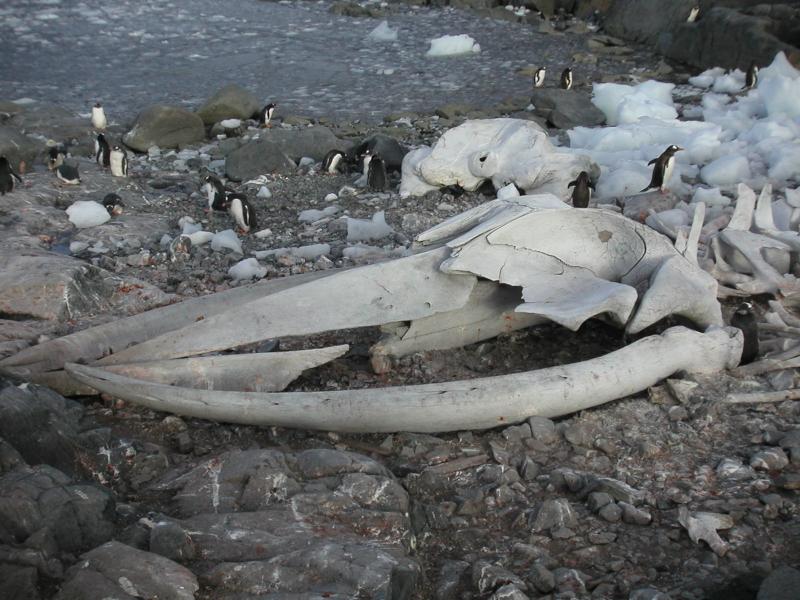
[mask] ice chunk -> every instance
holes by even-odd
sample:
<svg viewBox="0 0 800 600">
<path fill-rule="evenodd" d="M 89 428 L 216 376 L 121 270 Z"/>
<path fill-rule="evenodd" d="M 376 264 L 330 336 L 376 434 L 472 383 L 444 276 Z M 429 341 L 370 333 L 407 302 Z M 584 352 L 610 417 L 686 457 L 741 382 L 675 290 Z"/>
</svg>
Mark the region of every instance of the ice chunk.
<svg viewBox="0 0 800 600">
<path fill-rule="evenodd" d="M 693 86 L 706 89 L 711 87 L 714 83 L 717 77 L 724 75 L 725 71 L 722 67 L 716 67 L 705 71 L 699 75 L 689 78 L 689 83 Z"/>
<path fill-rule="evenodd" d="M 266 228 L 252 234 L 258 239 L 264 239 L 272 235 L 272 233 L 271 229 L 267 228 Z"/>
<path fill-rule="evenodd" d="M 257 258 L 261 259 L 273 256 L 291 256 L 306 260 L 312 260 L 330 253 L 330 244 L 311 244 L 306 246 L 282 248 L 252 252 Z"/>
<path fill-rule="evenodd" d="M 497 199 L 502 199 L 516 197 L 520 196 L 519 190 L 517 188 L 515 184 L 511 183 L 497 190 L 496 195 Z"/>
<path fill-rule="evenodd" d="M 198 224 L 193 222 L 184 222 L 182 226 L 182 235 L 190 235 L 197 232 L 201 231 L 202 227 Z"/>
<path fill-rule="evenodd" d="M 674 238 L 676 233 L 679 228 L 688 225 L 689 221 L 689 215 L 682 209 L 676 208 L 649 215 L 644 222 L 650 227 L 664 234 Z"/>
<path fill-rule="evenodd" d="M 596 197 L 599 199 L 619 198 L 632 195 L 639 192 L 648 185 L 651 175 L 647 167 L 643 164 L 638 166 L 631 163 L 629 166 L 620 168 L 607 173 L 603 172 L 596 186 Z"/>
<path fill-rule="evenodd" d="M 72 241 L 69 246 L 69 250 L 71 254 L 75 255 L 80 253 L 87 249 L 91 245 L 86 242 L 76 241 Z"/>
<path fill-rule="evenodd" d="M 214 234 L 211 240 L 211 246 L 213 250 L 218 251 L 225 249 L 229 249 L 234 252 L 239 254 L 243 254 L 241 244 L 236 234 L 233 230 L 229 229 Z"/>
<path fill-rule="evenodd" d="M 315 164 L 316 162 L 313 158 L 309 157 L 301 157 L 300 162 L 299 160 L 298 166 L 301 167 L 311 166 Z"/>
<path fill-rule="evenodd" d="M 334 193 L 330 193 L 325 196 L 324 201 L 327 202 L 332 202 L 337 200 L 338 196 Z"/>
<path fill-rule="evenodd" d="M 736 68 L 732 73 L 719 76 L 715 80 L 712 88 L 714 92 L 723 93 L 737 93 L 743 89 L 745 84 L 745 74 Z"/>
<path fill-rule="evenodd" d="M 759 94 L 764 100 L 766 111 L 769 116 L 782 115 L 786 115 L 792 118 L 800 117 L 800 102 L 797 101 L 800 96 L 800 78 L 794 78 L 779 76 L 774 76 L 762 81 L 759 85 L 758 90 Z"/>
<path fill-rule="evenodd" d="M 259 190 L 257 194 L 258 199 L 259 198 L 269 198 L 273 197 L 271 192 L 266 186 L 262 186 Z"/>
<path fill-rule="evenodd" d="M 227 119 L 220 122 L 221 126 L 226 129 L 238 129 L 241 125 L 241 119 L 232 118 L 231 119 Z"/>
<path fill-rule="evenodd" d="M 393 42 L 398 40 L 398 29 L 393 29 L 389 26 L 388 21 L 384 20 L 368 34 L 367 38 L 371 41 L 382 42 Z"/>
<path fill-rule="evenodd" d="M 383 238 L 395 232 L 385 221 L 385 214 L 383 210 L 375 213 L 371 220 L 347 218 L 347 241 L 354 242 L 376 240 Z"/>
<path fill-rule="evenodd" d="M 800 71 L 794 68 L 787 58 L 784 52 L 780 51 L 776 56 L 772 63 L 767 67 L 761 69 L 759 77 L 761 82 L 766 81 L 774 77 L 785 77 L 791 79 L 800 79 Z"/>
<path fill-rule="evenodd" d="M 728 206 L 731 202 L 730 198 L 723 196 L 718 187 L 707 188 L 697 187 L 691 201 L 693 204 L 702 202 L 706 204 L 706 206 Z"/>
<path fill-rule="evenodd" d="M 190 240 L 193 247 L 198 246 L 204 245 L 208 243 L 213 239 L 215 234 L 207 231 L 198 231 L 191 234 L 187 234 Z"/>
<path fill-rule="evenodd" d="M 67 214 L 70 222 L 78 228 L 84 228 L 93 227 L 109 221 L 111 217 L 106 208 L 100 203 L 93 201 L 82 201 L 80 200 L 75 202 L 66 209 Z"/>
<path fill-rule="evenodd" d="M 773 147 L 768 154 L 769 168 L 769 178 L 776 180 L 788 180 L 793 178 L 797 178 L 800 174 L 800 141 L 794 141 L 793 143 L 785 144 L 781 144 Z"/>
<path fill-rule="evenodd" d="M 751 179 L 751 173 L 749 163 L 745 156 L 737 154 L 732 154 L 718 158 L 701 169 L 701 176 L 702 180 L 710 185 L 725 187 L 729 187 L 745 181 Z"/>
<path fill-rule="evenodd" d="M 258 260 L 255 258 L 249 258 L 240 261 L 231 267 L 228 272 L 234 281 L 253 279 L 261 279 L 267 274 L 267 268 L 259 264 Z"/>
<path fill-rule="evenodd" d="M 617 124 L 634 122 L 643 116 L 672 119 L 677 117 L 672 99 L 673 84 L 654 81 L 648 81 L 634 86 L 611 83 L 601 83 L 593 85 L 593 92 L 592 103 L 605 114 L 607 123 L 612 126 Z"/>
<path fill-rule="evenodd" d="M 430 48 L 425 55 L 430 57 L 449 56 L 476 53 L 480 53 L 480 46 L 471 36 L 464 34 L 458 35 L 447 35 L 430 40 Z"/>
<path fill-rule="evenodd" d="M 324 218 L 335 215 L 340 209 L 338 206 L 333 205 L 321 210 L 311 209 L 302 211 L 297 218 L 301 222 L 305 222 L 309 223 L 318 221 Z"/>
</svg>

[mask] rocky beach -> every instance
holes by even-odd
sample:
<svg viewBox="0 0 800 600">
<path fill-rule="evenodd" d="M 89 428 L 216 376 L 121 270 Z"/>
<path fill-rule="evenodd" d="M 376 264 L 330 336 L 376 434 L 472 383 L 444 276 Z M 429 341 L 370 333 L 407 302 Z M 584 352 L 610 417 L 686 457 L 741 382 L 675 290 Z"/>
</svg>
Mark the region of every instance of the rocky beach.
<svg viewBox="0 0 800 600">
<path fill-rule="evenodd" d="M 800 329 L 797 250 L 800 168 L 800 113 L 766 93 L 798 82 L 797 8 L 789 3 L 701 2 L 698 23 L 685 23 L 693 2 L 670 1 L 658 16 L 636 1 L 539 2 L 505 6 L 477 0 L 444 6 L 385 3 L 244 1 L 223 9 L 211 1 L 103 4 L 10 0 L 0 13 L 0 150 L 23 181 L 0 198 L 0 475 L 0 599 L 438 599 L 790 600 L 800 585 L 800 405 L 797 401 L 797 339 Z M 512 177 L 474 186 L 430 182 L 407 158 L 462 125 L 504 118 L 547 135 L 553 154 L 590 156 L 596 187 L 591 206 L 647 223 L 679 244 L 701 203 L 700 265 L 717 277 L 726 324 L 744 299 L 754 302 L 768 364 L 703 374 L 676 373 L 645 391 L 562 417 L 534 416 L 490 429 L 426 433 L 353 433 L 221 422 L 162 412 L 87 387 L 54 368 L 40 372 L 15 358 L 71 334 L 168 306 L 176 322 L 207 320 L 180 309 L 195 299 L 252 297 L 293 277 L 312 279 L 416 255 L 418 234 L 490 201 L 534 193 Z M 370 326 L 275 337 L 229 347 L 214 356 L 278 354 L 350 346 L 281 383 L 288 392 L 344 391 L 476 380 L 593 360 L 643 338 L 692 323 L 677 310 L 639 334 L 629 334 L 606 319 L 590 319 L 574 331 L 551 321 L 454 348 L 413 352 L 377 365 L 371 350 L 387 329 Z M 713 237 L 732 223 L 754 188 L 764 199 L 753 220 L 760 234 L 770 228 L 774 245 L 757 250 L 779 274 L 757 265 L 744 276 L 727 271 Z M 128 177 L 116 177 L 95 160 L 91 106 L 99 100 L 109 120 L 104 136 L 127 149 Z M 251 202 L 258 222 L 245 234 L 229 212 L 209 210 L 205 178 L 216 177 Z M 669 191 L 639 195 L 669 134 L 687 149 Z M 431 38 L 461 34 L 480 46 L 458 56 L 426 57 Z M 62 147 L 80 174 L 80 185 L 67 185 L 48 169 L 49 149 Z M 387 163 L 387 187 L 374 190 L 361 168 L 365 148 Z M 726 41 L 703 42 L 720 30 L 735 31 L 753 51 L 732 56 Z M 298 320 L 311 322 L 345 308 L 332 302 L 297 308 Z M 741 92 L 750 59 L 762 65 L 762 88 Z M 343 151 L 348 167 L 327 174 L 322 161 L 333 150 Z M 112 192 L 122 200 L 122 214 L 93 211 Z M 568 65 L 576 75 L 572 90 L 558 89 L 558 75 Z M 268 101 L 279 105 L 267 128 L 255 116 Z M 546 63 L 549 78 L 543 88 L 531 88 L 533 72 Z M 723 256 L 734 267 L 745 260 L 731 250 Z M 411 183 L 432 188 L 420 195 L 406 193 Z M 553 199 L 569 202 L 571 190 L 564 188 Z M 113 339 L 97 356 L 116 354 Z"/>
</svg>

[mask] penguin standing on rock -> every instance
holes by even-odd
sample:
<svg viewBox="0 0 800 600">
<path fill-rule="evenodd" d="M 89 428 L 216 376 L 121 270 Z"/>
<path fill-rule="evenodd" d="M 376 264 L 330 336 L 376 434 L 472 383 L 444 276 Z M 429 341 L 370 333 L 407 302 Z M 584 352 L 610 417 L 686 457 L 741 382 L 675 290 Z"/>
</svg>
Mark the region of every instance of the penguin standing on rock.
<svg viewBox="0 0 800 600">
<path fill-rule="evenodd" d="M 372 155 L 371 159 L 368 164 L 367 181 L 369 188 L 374 191 L 378 191 L 382 192 L 386 189 L 387 181 L 387 176 L 385 164 L 381 157 L 377 155 Z"/>
<path fill-rule="evenodd" d="M 206 193 L 208 200 L 208 210 L 222 212 L 227 210 L 226 193 L 225 189 L 221 181 L 216 177 L 209 174 L 203 179 L 204 183 L 201 188 L 201 192 Z"/>
<path fill-rule="evenodd" d="M 109 156 L 111 172 L 114 177 L 127 177 L 128 173 L 128 166 L 127 153 L 124 149 L 117 145 L 115 145 Z"/>
<path fill-rule="evenodd" d="M 99 133 L 96 138 L 95 143 L 95 160 L 100 166 L 108 168 L 110 165 L 111 148 L 103 133 Z"/>
<path fill-rule="evenodd" d="M 97 130 L 102 131 L 106 129 L 107 125 L 107 119 L 101 104 L 97 102 L 92 109 L 92 113 L 91 122 L 93 127 Z"/>
<path fill-rule="evenodd" d="M 568 184 L 568 187 L 574 187 L 572 195 L 572 204 L 574 208 L 587 208 L 591 195 L 594 185 L 586 171 L 581 171 L 576 179 Z"/>
<path fill-rule="evenodd" d="M 81 183 L 77 165 L 72 165 L 64 163 L 55 168 L 55 173 L 58 180 L 69 185 L 77 185 Z"/>
<path fill-rule="evenodd" d="M 112 217 L 122 215 L 124 208 L 124 203 L 118 194 L 112 193 L 108 193 L 102 201 L 102 205 L 106 208 L 108 212 Z"/>
<path fill-rule="evenodd" d="M 275 103 L 269 103 L 260 110 L 259 115 L 259 122 L 262 127 L 271 127 L 270 122 L 273 116 L 275 110 L 277 106 Z"/>
<path fill-rule="evenodd" d="M 21 177 L 16 173 L 14 171 L 8 159 L 4 156 L 0 156 L 0 195 L 4 195 L 13 191 L 15 178 L 19 183 L 23 183 Z"/>
<path fill-rule="evenodd" d="M 257 227 L 257 221 L 255 211 L 245 195 L 241 193 L 232 193 L 227 196 L 228 211 L 234 219 L 239 229 L 244 233 L 248 233 L 253 228 Z"/>
<path fill-rule="evenodd" d="M 533 79 L 534 87 L 538 88 L 543 86 L 546 74 L 546 67 L 541 67 L 535 70 Z"/>
<path fill-rule="evenodd" d="M 338 173 L 338 168 L 344 157 L 344 152 L 335 149 L 328 152 L 324 158 L 323 163 L 323 172 L 330 174 Z"/>
<path fill-rule="evenodd" d="M 560 84 L 561 88 L 566 90 L 570 90 L 573 84 L 573 79 L 572 72 L 571 68 L 566 68 L 562 73 L 560 79 Z"/>
<path fill-rule="evenodd" d="M 745 85 L 743 90 L 747 90 L 752 89 L 757 86 L 758 80 L 758 76 L 759 68 L 755 62 L 756 61 L 752 61 L 746 73 L 745 80 Z"/>
<path fill-rule="evenodd" d="M 730 324 L 733 327 L 740 329 L 743 333 L 744 341 L 742 355 L 740 361 L 741 365 L 751 363 L 758 356 L 759 350 L 758 325 L 754 311 L 753 306 L 750 302 L 743 302 L 737 309 L 732 316 Z"/>
<path fill-rule="evenodd" d="M 663 194 L 666 190 L 666 186 L 673 172 L 675 161 L 675 153 L 684 149 L 672 144 L 658 157 L 648 162 L 648 166 L 655 164 L 649 185 L 640 192 L 645 192 L 651 189 L 658 188 Z"/>
</svg>

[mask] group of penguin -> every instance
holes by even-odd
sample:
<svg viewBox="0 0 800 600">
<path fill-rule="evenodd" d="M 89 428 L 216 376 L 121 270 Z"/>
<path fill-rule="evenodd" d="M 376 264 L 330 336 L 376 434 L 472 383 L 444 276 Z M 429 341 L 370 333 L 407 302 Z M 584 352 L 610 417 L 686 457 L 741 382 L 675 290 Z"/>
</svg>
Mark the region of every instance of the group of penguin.
<svg viewBox="0 0 800 600">
<path fill-rule="evenodd" d="M 225 187 L 219 178 L 208 173 L 203 179 L 201 190 L 206 194 L 208 201 L 208 209 L 210 213 L 217 212 L 228 212 L 234 219 L 241 233 L 248 233 L 257 226 L 257 219 L 255 210 L 248 200 L 245 194 Z"/>
<path fill-rule="evenodd" d="M 567 90 L 571 90 L 573 83 L 573 76 L 571 68 L 565 68 L 562 72 L 560 78 L 560 88 Z M 539 67 L 534 71 L 533 82 L 534 88 L 538 88 L 543 87 L 546 75 L 546 67 Z"/>
</svg>

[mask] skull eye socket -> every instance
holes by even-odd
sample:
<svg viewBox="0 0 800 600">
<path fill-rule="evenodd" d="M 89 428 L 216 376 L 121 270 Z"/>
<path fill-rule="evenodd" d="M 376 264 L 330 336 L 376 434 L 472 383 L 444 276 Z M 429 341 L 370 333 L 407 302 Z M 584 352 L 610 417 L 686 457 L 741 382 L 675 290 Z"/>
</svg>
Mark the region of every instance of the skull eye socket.
<svg viewBox="0 0 800 600">
<path fill-rule="evenodd" d="M 481 163 L 485 162 L 487 158 L 487 156 L 484 156 L 479 159 L 479 160 Z"/>
</svg>

